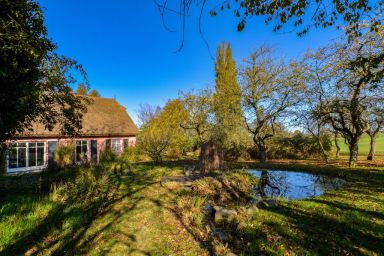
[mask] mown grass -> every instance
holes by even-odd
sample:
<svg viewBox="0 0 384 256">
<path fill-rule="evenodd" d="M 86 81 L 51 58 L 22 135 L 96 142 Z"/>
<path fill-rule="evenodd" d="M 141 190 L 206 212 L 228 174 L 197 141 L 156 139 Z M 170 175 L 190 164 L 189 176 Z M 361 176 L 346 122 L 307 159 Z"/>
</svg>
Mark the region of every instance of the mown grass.
<svg viewBox="0 0 384 256">
<path fill-rule="evenodd" d="M 325 195 L 304 200 L 290 201 L 281 201 L 278 207 L 261 210 L 247 226 L 244 233 L 245 239 L 249 242 L 243 252 L 246 255 L 256 253 L 263 253 L 271 255 L 384 255 L 384 171 L 382 167 L 372 168 L 357 168 L 353 169 L 329 166 L 309 166 L 304 164 L 270 163 L 267 168 L 274 169 L 285 169 L 346 177 L 348 184 L 343 189 L 335 191 L 328 191 Z M 257 164 L 253 164 L 252 168 L 266 168 Z"/>
<path fill-rule="evenodd" d="M 365 157 L 366 158 L 370 150 L 370 137 L 366 134 L 364 134 L 361 138 L 359 142 L 359 151 L 360 155 Z M 376 144 L 376 153 L 379 158 L 383 158 L 384 156 L 384 133 L 380 133 L 377 135 Z M 343 155 L 349 155 L 349 151 L 348 146 L 342 138 L 339 138 L 340 153 Z"/>
<path fill-rule="evenodd" d="M 131 176 L 126 180 L 125 197 L 115 204 L 107 211 L 95 220 L 79 243 L 77 244 L 82 254 L 95 255 L 207 255 L 205 248 L 201 246 L 181 223 L 177 219 L 172 212 L 171 207 L 174 203 L 176 199 L 176 195 L 170 192 L 165 188 L 160 186 L 160 178 L 166 175 L 179 175 L 183 172 L 180 167 L 141 165 L 137 165 Z"/>
<path fill-rule="evenodd" d="M 206 229 L 201 209 L 206 197 L 194 194 L 189 190 L 175 190 L 160 186 L 159 182 L 162 176 L 182 174 L 182 163 L 172 162 L 159 167 L 146 164 L 136 165 L 132 173 L 123 177 L 119 197 L 106 208 L 95 216 L 89 217 L 79 205 L 63 205 L 52 201 L 49 196 L 23 195 L 10 194 L 2 198 L 0 205 L 0 255 L 207 255 L 212 254 L 212 246 L 223 249 L 214 251 L 225 254 L 231 250 L 242 255 L 383 255 L 384 241 L 384 167 L 370 167 L 351 169 L 335 166 L 327 166 L 303 161 L 292 164 L 288 162 L 273 162 L 266 165 L 260 165 L 256 163 L 242 163 L 235 167 L 282 169 L 311 172 L 344 177 L 348 180 L 348 185 L 340 190 L 328 192 L 323 196 L 297 201 L 281 201 L 277 207 L 259 210 L 243 227 L 238 235 L 242 242 L 241 247 L 202 238 Z M 175 210 L 186 196 L 191 199 L 189 207 L 185 207 L 184 212 Z M 185 222 L 182 215 L 186 213 L 193 221 Z"/>
<path fill-rule="evenodd" d="M 1 205 L 0 216 L 0 255 L 47 255 L 55 252 L 67 250 L 76 234 L 85 224 L 87 219 L 86 212 L 78 205 L 65 205 L 54 202 L 47 196 L 25 195 L 16 195 L 14 196 L 7 196 Z"/>
<path fill-rule="evenodd" d="M 60 204 L 51 199 L 49 195 L 37 196 L 32 194 L 28 195 L 9 195 L 3 198 L 0 204 L 0 255 L 139 255 L 207 255 L 205 251 L 176 219 L 169 207 L 175 201 L 175 196 L 160 186 L 159 181 L 165 175 L 181 174 L 182 170 L 180 167 L 154 167 L 150 165 L 138 165 L 131 174 L 123 177 L 120 189 L 120 196 L 105 209 L 93 216 L 79 204 Z"/>
<path fill-rule="evenodd" d="M 36 196 L 26 195 L 21 195 L 11 196 L 9 195 L 2 199 L 2 203 L 0 209 L 0 251 L 2 251 L 16 240 L 31 233 L 44 222 L 49 214 L 57 205 L 56 203 L 52 202 L 46 197 L 40 198 Z"/>
</svg>

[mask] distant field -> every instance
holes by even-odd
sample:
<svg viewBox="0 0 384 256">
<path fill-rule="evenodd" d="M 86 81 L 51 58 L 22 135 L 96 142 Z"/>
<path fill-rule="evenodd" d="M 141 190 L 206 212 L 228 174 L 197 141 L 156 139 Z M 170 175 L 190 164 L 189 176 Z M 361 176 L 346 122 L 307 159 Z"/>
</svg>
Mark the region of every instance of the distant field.
<svg viewBox="0 0 384 256">
<path fill-rule="evenodd" d="M 370 147 L 370 139 L 368 135 L 362 135 L 364 136 L 360 139 L 359 146 L 359 155 L 366 155 L 369 153 Z M 377 135 L 376 144 L 376 154 L 382 156 L 384 155 L 384 133 L 380 133 L 382 134 Z M 344 143 L 344 139 L 339 139 L 341 150 L 341 154 L 346 155 L 344 154 L 349 154 L 349 150 L 347 144 Z"/>
</svg>

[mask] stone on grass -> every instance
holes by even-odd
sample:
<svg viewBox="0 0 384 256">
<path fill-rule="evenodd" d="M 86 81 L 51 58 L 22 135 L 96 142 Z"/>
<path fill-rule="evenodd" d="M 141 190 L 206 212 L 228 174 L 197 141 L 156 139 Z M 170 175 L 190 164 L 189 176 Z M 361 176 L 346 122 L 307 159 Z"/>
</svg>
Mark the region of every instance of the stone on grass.
<svg viewBox="0 0 384 256">
<path fill-rule="evenodd" d="M 259 207 L 258 209 L 257 205 L 251 205 L 247 207 L 246 210 L 247 214 L 251 216 L 253 216 L 255 213 L 259 211 Z"/>
<path fill-rule="evenodd" d="M 224 242 L 228 242 L 231 238 L 230 234 L 229 234 L 223 230 L 220 229 L 215 226 L 214 223 L 212 223 L 206 227 L 208 232 L 212 234 L 213 236 L 217 238 L 221 241 Z"/>
<path fill-rule="evenodd" d="M 212 205 L 208 203 L 204 203 L 202 206 L 203 211 L 205 215 L 209 217 L 210 219 L 214 217 L 214 213 L 215 211 Z"/>
<path fill-rule="evenodd" d="M 229 209 L 224 208 L 219 206 L 214 206 L 214 220 L 216 224 L 220 225 L 225 224 L 229 224 L 236 223 L 237 221 L 237 213 L 235 210 Z"/>
<path fill-rule="evenodd" d="M 185 176 L 165 176 L 167 177 L 163 177 L 160 181 L 160 185 L 163 186 L 168 183 L 172 183 L 181 186 L 189 187 L 192 186 L 193 182 L 196 178 L 197 177 Z"/>
</svg>

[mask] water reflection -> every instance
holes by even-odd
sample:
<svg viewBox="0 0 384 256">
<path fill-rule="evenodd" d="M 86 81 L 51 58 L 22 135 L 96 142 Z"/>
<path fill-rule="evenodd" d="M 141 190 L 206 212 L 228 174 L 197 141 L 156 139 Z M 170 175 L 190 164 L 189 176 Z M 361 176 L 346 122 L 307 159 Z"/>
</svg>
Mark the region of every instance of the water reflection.
<svg viewBox="0 0 384 256">
<path fill-rule="evenodd" d="M 345 184 L 345 180 L 338 178 L 299 172 L 285 171 L 270 171 L 250 170 L 251 173 L 260 179 L 258 188 L 257 189 L 257 194 L 261 196 L 270 196 L 275 197 L 279 196 L 291 199 L 302 199 L 322 195 L 325 191 L 337 189 L 341 187 Z"/>
</svg>

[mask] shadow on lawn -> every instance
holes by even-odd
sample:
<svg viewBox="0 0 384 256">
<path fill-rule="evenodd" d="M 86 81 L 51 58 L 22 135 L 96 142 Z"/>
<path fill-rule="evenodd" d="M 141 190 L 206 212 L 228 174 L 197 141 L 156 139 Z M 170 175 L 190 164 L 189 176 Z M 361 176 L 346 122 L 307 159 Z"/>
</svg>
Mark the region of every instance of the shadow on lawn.
<svg viewBox="0 0 384 256">
<path fill-rule="evenodd" d="M 210 256 L 212 256 L 216 255 L 212 238 L 206 240 L 201 238 L 197 233 L 197 231 L 195 230 L 186 223 L 185 222 L 182 216 L 182 212 L 181 214 L 177 209 L 169 207 L 168 210 L 173 213 L 173 214 L 177 220 L 182 226 L 193 238 L 199 245 L 201 248 L 206 249 L 209 253 Z"/>
<path fill-rule="evenodd" d="M 126 207 L 118 211 L 112 210 L 113 205 L 127 197 L 135 194 L 139 192 L 147 186 L 155 183 L 154 178 L 142 172 L 129 175 L 123 178 L 125 186 L 121 192 L 121 196 L 109 202 L 102 211 L 94 213 L 85 210 L 78 206 L 73 206 L 65 204 L 60 204 L 51 210 L 45 218 L 31 231 L 25 234 L 21 234 L 16 240 L 1 251 L 0 255 L 36 255 L 44 251 L 49 251 L 51 255 L 63 255 L 84 254 L 89 250 L 90 245 L 95 238 L 119 219 L 123 215 L 128 211 L 132 211 L 143 197 L 138 197 L 131 203 L 131 207 Z M 112 214 L 107 223 L 94 234 L 89 237 L 84 241 L 80 241 L 96 219 L 102 217 L 107 214 Z M 133 235 L 127 235 L 127 241 L 134 240 Z M 151 255 L 151 252 L 139 251 L 145 255 Z M 108 249 L 102 252 L 107 253 Z M 9 211 L 8 214 L 13 214 Z"/>
<path fill-rule="evenodd" d="M 362 250 L 367 250 L 371 252 L 379 253 L 384 247 L 384 239 L 379 235 L 383 228 L 378 227 L 370 222 L 368 216 L 356 224 L 357 220 L 338 220 L 333 216 L 328 217 L 323 214 L 310 213 L 293 207 L 287 206 L 281 206 L 275 209 L 270 209 L 269 211 L 286 217 L 289 227 L 284 222 L 284 225 L 272 221 L 268 221 L 264 223 L 268 228 L 266 229 L 272 232 L 268 234 L 272 237 L 279 237 L 279 241 L 275 244 L 284 243 L 287 248 L 299 248 L 305 252 L 316 253 L 322 255 L 343 254 L 351 253 L 353 255 L 357 255 L 362 254 Z M 301 235 L 296 236 L 297 230 Z M 353 221 L 356 223 L 351 223 Z"/>
<path fill-rule="evenodd" d="M 384 184 L 384 171 L 374 171 L 359 178 L 356 174 L 351 177 L 350 186 L 341 191 L 329 194 L 325 197 L 313 198 L 295 202 L 284 202 L 277 207 L 263 210 L 271 214 L 272 218 L 265 218 L 262 228 L 248 230 L 247 240 L 251 241 L 253 248 L 252 252 L 261 251 L 264 245 L 268 244 L 270 248 L 278 249 L 281 244 L 286 248 L 291 248 L 296 253 L 300 254 L 339 255 L 382 255 L 384 246 L 384 216 L 383 207 L 380 199 L 369 196 L 375 194 L 377 198 L 382 193 Z"/>
<path fill-rule="evenodd" d="M 362 174 L 351 172 L 349 178 L 351 186 L 344 189 L 342 193 L 335 193 L 335 198 L 328 197 L 314 198 L 293 203 L 288 202 L 263 211 L 272 215 L 283 217 L 283 222 L 276 221 L 272 218 L 264 221 L 261 228 L 249 228 L 244 235 L 245 239 L 251 243 L 248 249 L 244 249 L 245 255 L 258 254 L 265 251 L 265 243 L 279 249 L 279 244 L 284 244 L 286 248 L 291 248 L 298 254 L 315 254 L 326 255 L 345 254 L 349 253 L 355 255 L 364 254 L 363 250 L 380 254 L 384 244 L 384 226 L 377 223 L 374 219 L 384 221 L 384 213 L 373 209 L 367 209 L 362 206 L 355 205 L 353 199 L 345 198 L 352 194 L 361 202 L 383 202 L 378 197 L 376 201 L 374 196 L 384 192 L 384 171 L 375 170 Z M 70 255 L 87 254 L 92 248 L 98 237 L 115 223 L 119 222 L 126 213 L 134 210 L 138 203 L 146 198 L 139 195 L 140 191 L 151 185 L 159 182 L 159 178 L 149 167 L 144 167 L 123 179 L 125 186 L 120 197 L 109 203 L 107 207 L 95 215 L 85 216 L 84 210 L 78 207 L 66 205 L 60 205 L 51 210 L 47 216 L 33 231 L 20 235 L 18 239 L 4 249 L 0 255 L 17 255 L 24 254 L 35 255 L 46 250 L 50 251 L 52 255 Z M 187 230 L 201 247 L 208 250 L 210 254 L 214 256 L 214 245 L 212 239 L 203 239 L 198 234 L 198 230 L 191 228 L 189 223 L 186 223 L 176 208 L 167 207 L 174 215 L 183 228 Z M 123 243 L 130 249 L 126 253 L 138 252 L 145 255 L 155 255 L 156 253 L 133 248 L 130 244 L 136 241 L 136 236 L 119 230 L 117 235 L 123 237 Z M 96 220 L 108 215 L 107 222 L 86 238 L 86 233 Z M 117 209 L 113 208 L 114 204 L 128 197 L 136 195 L 128 206 Z M 101 254 L 106 255 L 118 241 L 111 241 Z M 317 205 L 311 209 L 299 206 L 307 202 Z M 150 201 L 160 207 L 166 207 L 160 200 L 154 199 Z M 180 163 L 172 162 L 172 166 L 180 166 Z M 72 225 L 68 228 L 61 230 L 68 223 Z M 316 211 L 317 207 L 324 211 Z M 7 214 L 13 214 L 9 210 Z"/>
</svg>

